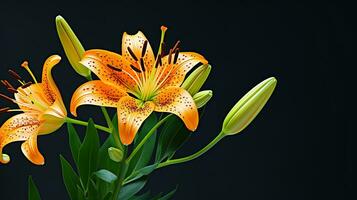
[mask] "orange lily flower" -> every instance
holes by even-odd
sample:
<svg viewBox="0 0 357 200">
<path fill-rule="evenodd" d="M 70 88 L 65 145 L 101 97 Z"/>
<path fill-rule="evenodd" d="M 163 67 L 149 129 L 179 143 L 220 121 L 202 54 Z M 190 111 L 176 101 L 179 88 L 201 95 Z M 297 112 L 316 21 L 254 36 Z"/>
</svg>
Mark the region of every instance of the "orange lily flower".
<svg viewBox="0 0 357 200">
<path fill-rule="evenodd" d="M 4 146 L 15 141 L 24 141 L 21 146 L 22 151 L 29 161 L 40 166 L 44 164 L 44 158 L 37 148 L 37 136 L 51 133 L 61 127 L 65 121 L 67 113 L 59 91 L 53 79 L 51 72 L 52 68 L 61 60 L 60 56 L 54 55 L 46 60 L 43 66 L 42 82 L 38 84 L 26 62 L 21 65 L 30 73 L 36 83 L 24 83 L 17 74 L 10 70 L 10 72 L 23 84 L 16 89 L 7 81 L 2 81 L 9 91 L 14 92 L 14 99 L 1 94 L 0 96 L 18 105 L 19 109 L 4 108 L 0 110 L 3 112 L 22 111 L 23 113 L 15 115 L 6 121 L 0 128 L 0 162 L 4 164 L 10 162 L 10 157 L 7 155 L 2 153 Z"/>
<path fill-rule="evenodd" d="M 208 63 L 204 57 L 194 52 L 180 52 L 178 47 L 179 43 L 178 41 L 165 57 L 162 52 L 163 44 L 166 27 L 161 27 L 162 33 L 159 51 L 156 57 L 145 35 L 140 31 L 134 35 L 124 33 L 122 39 L 122 55 L 117 54 L 109 51 L 97 49 L 89 50 L 85 52 L 80 62 L 98 76 L 99 80 L 95 80 L 87 82 L 80 86 L 74 93 L 71 102 L 70 111 L 75 117 L 77 107 L 84 104 L 111 107 L 117 108 L 118 114 L 118 122 L 120 138 L 123 144 L 127 145 L 131 144 L 138 130 L 143 122 L 153 111 L 173 113 L 182 119 L 184 123 L 189 130 L 193 131 L 197 128 L 199 119 L 197 108 L 190 94 L 184 89 L 180 87 L 185 78 L 185 75 L 196 65 L 200 63 L 204 64 Z"/>
</svg>

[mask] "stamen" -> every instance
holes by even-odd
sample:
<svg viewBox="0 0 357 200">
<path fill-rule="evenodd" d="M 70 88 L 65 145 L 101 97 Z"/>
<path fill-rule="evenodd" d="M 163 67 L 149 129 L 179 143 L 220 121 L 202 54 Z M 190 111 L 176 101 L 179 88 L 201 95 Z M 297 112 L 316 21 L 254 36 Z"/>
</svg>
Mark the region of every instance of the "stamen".
<svg viewBox="0 0 357 200">
<path fill-rule="evenodd" d="M 107 67 L 108 67 L 116 71 L 121 72 L 122 70 L 112 65 L 108 64 L 107 63 Z"/>
<path fill-rule="evenodd" d="M 138 59 L 135 55 L 133 51 L 132 51 L 130 47 L 127 47 L 127 49 L 129 52 L 129 53 L 135 61 L 138 61 Z"/>
<path fill-rule="evenodd" d="M 18 80 L 22 80 L 21 76 L 20 76 L 14 71 L 10 69 L 9 71 L 8 69 L 8 73 L 15 79 Z"/>
<path fill-rule="evenodd" d="M 143 72 L 145 72 L 145 65 L 143 59 L 144 58 L 140 58 L 140 64 Z"/>
<path fill-rule="evenodd" d="M 26 83 L 20 87 L 24 89 L 30 86 L 31 84 L 32 86 L 32 82 L 28 82 Z"/>
<path fill-rule="evenodd" d="M 159 65 L 162 66 L 162 60 L 163 54 L 160 54 L 159 58 L 158 62 L 159 60 Z"/>
<path fill-rule="evenodd" d="M 15 101 L 15 100 L 1 93 L 0 94 L 0 98 L 4 98 L 3 99 L 8 101 L 12 103 L 16 102 Z"/>
<path fill-rule="evenodd" d="M 140 70 L 133 65 L 130 65 L 130 66 L 135 72 L 140 73 L 141 73 L 141 70 Z"/>
<path fill-rule="evenodd" d="M 0 113 L 4 113 L 10 110 L 10 108 L 8 107 L 3 107 L 5 108 L 0 108 Z"/>
<path fill-rule="evenodd" d="M 155 64 L 155 68 L 157 68 L 159 64 L 159 62 L 158 60 Z M 159 55 L 159 57 L 160 57 L 160 56 Z M 159 59 L 160 61 L 160 58 Z"/>
<path fill-rule="evenodd" d="M 172 52 L 173 54 L 172 49 L 170 49 L 169 54 L 168 60 L 168 64 L 171 64 L 171 58 L 172 60 L 171 56 L 172 58 Z"/>
<path fill-rule="evenodd" d="M 164 41 L 161 45 L 161 55 L 164 55 L 165 53 L 165 49 L 166 51 L 165 46 L 165 44 Z"/>
<path fill-rule="evenodd" d="M 16 89 L 6 80 L 4 80 L 5 84 L 7 84 L 8 88 L 11 88 Z"/>
<path fill-rule="evenodd" d="M 15 89 L 13 88 L 7 88 L 8 91 L 14 94 L 17 93 L 19 92 Z"/>
<path fill-rule="evenodd" d="M 179 48 L 177 48 L 175 52 L 174 59 L 173 63 L 176 64 L 179 54 Z"/>
<path fill-rule="evenodd" d="M 141 57 L 144 57 L 146 53 L 148 41 L 146 39 L 145 42 L 144 41 L 142 52 Z"/>
<path fill-rule="evenodd" d="M 171 49 L 176 50 L 180 44 L 180 40 L 178 40 L 175 44 L 173 48 Z"/>
<path fill-rule="evenodd" d="M 28 61 L 24 61 L 21 65 L 24 69 L 25 68 L 32 78 L 35 83 L 37 84 L 38 83 L 35 76 L 34 75 L 30 69 L 28 65 Z"/>
</svg>

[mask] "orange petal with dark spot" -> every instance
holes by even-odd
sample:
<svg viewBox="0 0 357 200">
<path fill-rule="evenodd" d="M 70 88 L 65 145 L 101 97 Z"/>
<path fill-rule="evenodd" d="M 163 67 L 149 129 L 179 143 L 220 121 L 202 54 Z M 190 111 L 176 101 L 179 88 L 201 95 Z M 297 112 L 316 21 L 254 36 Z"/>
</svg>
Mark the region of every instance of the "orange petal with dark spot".
<svg viewBox="0 0 357 200">
<path fill-rule="evenodd" d="M 119 101 L 123 96 L 127 96 L 127 93 L 119 88 L 108 85 L 103 82 L 99 80 L 90 81 L 83 84 L 78 88 L 77 88 L 72 97 L 70 105 L 70 109 L 71 113 L 75 116 L 77 115 L 76 110 L 78 106 L 85 105 L 92 105 L 110 107 L 117 107 Z"/>
<path fill-rule="evenodd" d="M 40 152 L 39 151 L 37 145 L 37 134 L 32 134 L 29 139 L 22 144 L 21 147 L 23 153 L 27 158 L 30 161 L 34 164 L 39 165 L 43 165 L 44 163 L 44 158 Z"/>
<path fill-rule="evenodd" d="M 38 129 L 40 125 L 40 123 L 37 119 L 38 115 L 27 113 L 23 113 L 14 116 L 9 119 L 1 126 L 0 131 L 0 155 L 3 155 L 2 152 L 3 149 L 7 144 L 18 141 L 25 141 L 29 139 L 33 134 L 37 135 Z M 6 157 L 9 159 L 5 160 L 4 161 L 4 156 L 0 156 L 0 162 L 2 163 L 6 163 L 10 161 L 9 157 Z"/>
<path fill-rule="evenodd" d="M 122 40 L 122 54 L 124 58 L 132 63 L 137 63 L 137 67 L 140 63 L 139 61 L 142 57 L 147 71 L 151 70 L 155 62 L 155 57 L 152 49 L 150 44 L 144 34 L 140 31 L 139 31 L 134 35 L 130 35 L 125 32 L 123 35 Z M 135 56 L 131 55 L 131 54 L 130 49 L 134 55 Z M 147 43 L 146 45 L 144 44 Z"/>
<path fill-rule="evenodd" d="M 121 98 L 118 104 L 117 113 L 118 111 L 118 119 L 119 133 L 121 141 L 124 145 L 128 145 L 132 143 L 138 130 L 145 119 L 151 114 L 154 109 L 154 104 L 151 102 L 146 102 L 142 105 L 139 101 L 129 96 Z"/>
<path fill-rule="evenodd" d="M 185 90 L 179 87 L 167 87 L 159 92 L 159 93 L 154 99 L 155 107 L 155 111 L 162 112 L 167 112 L 172 113 L 176 115 L 182 119 L 188 129 L 192 131 L 196 130 L 199 120 L 198 111 L 193 99 L 191 95 Z"/>
<path fill-rule="evenodd" d="M 205 64 L 209 63 L 208 62 L 204 57 L 199 54 L 192 52 L 180 52 L 177 58 L 177 62 L 173 63 L 174 58 L 171 58 L 171 61 L 169 65 L 169 55 L 166 56 L 162 58 L 162 67 L 159 67 L 159 70 L 164 70 L 160 76 L 159 79 L 159 83 L 163 82 L 163 83 L 160 88 L 163 88 L 171 86 L 180 86 L 184 80 L 186 75 L 193 67 L 199 63 Z"/>
</svg>

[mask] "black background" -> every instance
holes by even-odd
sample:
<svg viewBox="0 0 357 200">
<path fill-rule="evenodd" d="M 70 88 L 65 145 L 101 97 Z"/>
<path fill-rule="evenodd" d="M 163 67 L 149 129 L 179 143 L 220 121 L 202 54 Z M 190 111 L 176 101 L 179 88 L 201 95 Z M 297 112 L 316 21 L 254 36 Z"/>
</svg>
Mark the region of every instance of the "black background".
<svg viewBox="0 0 357 200">
<path fill-rule="evenodd" d="M 119 1 L 112 3 L 103 1 L 89 2 L 47 2 L 42 4 L 4 3 L 0 6 L 0 59 L 1 79 L 8 79 L 7 68 L 14 68 L 21 71 L 19 66 L 24 59 L 29 60 L 31 68 L 39 79 L 43 61 L 51 54 L 62 55 L 62 62 L 52 71 L 67 105 L 75 88 L 85 80 L 75 73 L 66 59 L 55 30 L 55 16 L 61 14 L 69 22 L 86 49 L 99 48 L 120 52 L 122 32 L 134 33 L 141 29 L 149 39 L 154 48 L 158 45 L 161 25 L 166 25 L 168 29 L 166 40 L 169 45 L 181 39 L 183 50 L 199 52 L 207 58 L 213 67 L 209 80 L 204 88 L 214 90 L 214 96 L 208 106 L 197 132 L 178 155 L 186 155 L 199 149 L 209 142 L 220 130 L 225 115 L 238 99 L 253 86 L 267 77 L 274 76 L 278 78 L 278 86 L 270 101 L 253 123 L 240 135 L 225 138 L 213 149 L 198 159 L 188 163 L 164 168 L 154 173 L 147 187 L 155 193 L 162 191 L 166 192 L 179 185 L 175 199 L 354 199 L 356 185 L 354 145 L 357 137 L 350 132 L 352 125 L 351 110 L 354 106 L 347 102 L 346 91 L 355 92 L 344 87 L 353 84 L 348 70 L 357 66 L 349 58 L 355 55 L 353 41 L 355 22 L 352 16 L 354 6 L 340 3 L 302 3 L 292 2 L 268 3 L 209 1 L 194 2 L 174 1 L 157 2 Z M 9 164 L 0 166 L 0 199 L 25 199 L 27 195 L 27 177 L 32 174 L 44 199 L 68 199 L 61 177 L 59 153 L 70 159 L 66 129 L 64 125 L 58 132 L 39 138 L 39 149 L 44 155 L 47 163 L 43 166 L 35 166 L 29 163 L 21 153 L 20 143 L 9 144 L 4 150 L 13 158 Z M 79 110 L 79 116 L 85 120 L 91 115 L 97 123 L 103 123 L 98 107 L 82 106 Z M 1 114 L 1 123 L 6 120 L 11 114 Z"/>
</svg>

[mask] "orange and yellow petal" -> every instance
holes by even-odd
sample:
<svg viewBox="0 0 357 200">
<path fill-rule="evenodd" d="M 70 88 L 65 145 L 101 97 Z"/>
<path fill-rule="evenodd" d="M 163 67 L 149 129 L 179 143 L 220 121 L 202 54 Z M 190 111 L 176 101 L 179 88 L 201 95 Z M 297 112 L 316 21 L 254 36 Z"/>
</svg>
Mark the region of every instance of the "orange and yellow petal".
<svg viewBox="0 0 357 200">
<path fill-rule="evenodd" d="M 43 112 L 39 115 L 38 119 L 42 122 L 39 128 L 38 135 L 43 135 L 52 133 L 61 127 L 65 122 L 66 117 L 67 115 L 67 111 L 62 107 L 62 103 L 57 100 Z"/>
<path fill-rule="evenodd" d="M 33 134 L 21 145 L 21 149 L 26 158 L 34 164 L 39 165 L 43 165 L 44 163 L 44 159 L 43 155 L 39 152 L 37 145 L 37 134 Z"/>
<path fill-rule="evenodd" d="M 131 69 L 130 64 L 127 60 L 123 59 L 121 55 L 109 51 L 97 49 L 92 49 L 94 50 L 89 50 L 85 52 L 81 61 L 80 62 L 86 67 L 90 69 L 93 73 L 97 75 L 100 80 L 107 84 L 112 85 L 116 87 L 120 87 L 121 89 L 126 91 L 135 89 L 137 84 L 137 76 L 135 72 Z"/>
<path fill-rule="evenodd" d="M 45 107 L 41 107 L 37 106 L 34 104 L 34 100 L 36 100 L 36 104 L 45 105 L 49 105 L 53 102 L 49 102 L 49 101 L 44 92 L 42 83 L 36 83 L 38 84 L 33 84 L 27 88 L 23 88 L 19 87 L 17 90 L 18 92 L 14 94 L 14 96 L 19 107 L 21 109 L 25 112 L 28 111 L 39 111 L 39 112 L 43 111 L 47 108 Z"/>
<path fill-rule="evenodd" d="M 190 94 L 185 90 L 179 87 L 167 87 L 159 92 L 159 94 L 152 100 L 155 104 L 155 111 L 162 112 L 167 112 L 172 113 L 176 115 L 181 118 L 188 129 L 192 131 L 196 130 L 199 121 L 199 117 L 197 108 Z"/>
<path fill-rule="evenodd" d="M 121 98 L 118 104 L 117 110 L 118 114 L 118 120 L 119 132 L 121 141 L 124 145 L 128 145 L 132 143 L 138 130 L 143 122 L 153 111 L 155 106 L 152 102 L 147 102 L 143 103 L 138 100 L 128 96 L 125 97 Z"/>
<path fill-rule="evenodd" d="M 29 113 L 23 113 L 14 116 L 9 119 L 1 126 L 0 131 L 0 156 L 1 154 L 0 161 L 2 163 L 7 163 L 11 160 L 10 159 L 6 154 L 2 154 L 2 151 L 5 146 L 10 143 L 18 141 L 25 141 L 29 139 L 32 135 L 37 135 L 38 129 L 40 125 L 40 123 L 37 119 L 38 115 Z"/>
<path fill-rule="evenodd" d="M 76 111 L 78 106 L 85 105 L 92 105 L 110 107 L 117 107 L 119 101 L 123 96 L 127 96 L 126 92 L 116 87 L 113 87 L 99 80 L 93 80 L 95 81 L 90 81 L 83 84 L 78 88 L 77 88 L 72 97 L 70 105 L 70 109 L 71 113 L 75 116 L 77 115 Z"/>
<path fill-rule="evenodd" d="M 209 63 L 208 62 L 204 57 L 197 53 L 191 52 L 180 52 L 178 55 L 176 62 L 174 64 L 174 56 L 175 58 L 174 52 L 171 56 L 171 59 L 169 59 L 169 55 L 166 55 L 166 56 L 162 58 L 162 67 L 158 67 L 161 72 L 163 74 L 159 76 L 159 82 L 163 84 L 161 84 L 161 88 L 163 88 L 171 86 L 180 86 L 184 80 L 187 73 L 196 65 L 200 63 L 205 64 Z"/>
<path fill-rule="evenodd" d="M 139 30 L 136 34 L 132 35 L 127 34 L 126 31 L 123 35 L 122 40 L 122 53 L 123 57 L 131 63 L 135 63 L 134 67 L 135 65 L 138 69 L 142 68 L 140 59 L 143 58 L 144 70 L 150 71 L 152 68 L 155 62 L 155 57 L 152 49 L 150 44 L 144 34 L 140 31 Z"/>
<path fill-rule="evenodd" d="M 52 55 L 46 60 L 43 66 L 42 78 L 42 82 L 41 84 L 43 92 L 44 93 L 46 98 L 50 103 L 51 105 L 55 100 L 60 99 L 62 102 L 62 98 L 60 93 L 55 83 L 51 72 L 53 67 L 60 62 L 61 58 L 60 56 L 56 55 Z"/>
</svg>

